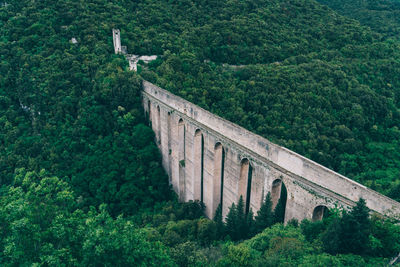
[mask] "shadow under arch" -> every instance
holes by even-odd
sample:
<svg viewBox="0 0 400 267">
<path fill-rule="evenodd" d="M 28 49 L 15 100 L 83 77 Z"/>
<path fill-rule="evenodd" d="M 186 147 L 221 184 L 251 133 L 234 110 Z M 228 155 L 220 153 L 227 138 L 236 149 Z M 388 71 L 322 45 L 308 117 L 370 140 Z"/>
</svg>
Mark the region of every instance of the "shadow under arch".
<svg viewBox="0 0 400 267">
<path fill-rule="evenodd" d="M 318 206 L 314 208 L 312 216 L 312 220 L 313 222 L 322 220 L 323 219 L 328 217 L 330 212 L 329 213 L 329 209 L 326 206 L 322 205 L 318 205 Z"/>
<path fill-rule="evenodd" d="M 213 182 L 214 180 L 213 189 L 213 217 L 215 213 L 215 212 L 219 205 L 221 205 L 221 210 L 223 207 L 223 197 L 224 175 L 224 170 L 225 154 L 225 150 L 223 146 L 220 142 L 217 142 L 214 147 L 214 177 Z"/>
<path fill-rule="evenodd" d="M 250 162 L 247 158 L 243 158 L 240 163 L 240 167 L 239 188 L 239 197 L 242 196 L 245 206 L 245 213 L 247 214 L 249 211 L 250 205 L 251 191 L 251 187 L 253 168 Z"/>
<path fill-rule="evenodd" d="M 204 180 L 203 182 L 204 174 L 204 137 L 200 129 L 195 130 L 194 139 L 194 199 L 203 202 L 204 186 L 203 188 Z"/>
<path fill-rule="evenodd" d="M 148 108 L 147 106 L 148 111 L 148 115 L 149 125 L 151 125 L 151 119 L 152 121 L 151 114 L 151 104 L 150 100 L 148 100 L 147 104 Z"/>
<path fill-rule="evenodd" d="M 172 159 L 171 160 L 172 149 L 171 140 L 172 136 L 171 131 L 171 113 L 169 110 L 167 113 L 167 137 L 168 155 L 168 172 L 170 185 L 172 182 L 172 169 L 171 165 Z"/>
<path fill-rule="evenodd" d="M 185 126 L 184 122 L 182 118 L 180 118 L 178 122 L 178 159 L 179 179 L 179 198 L 181 201 L 185 201 Z"/>
<path fill-rule="evenodd" d="M 157 127 L 157 140 L 158 144 L 161 144 L 161 114 L 160 107 L 158 104 L 157 107 L 156 119 Z"/>
<path fill-rule="evenodd" d="M 285 185 L 282 180 L 282 179 L 278 178 L 280 179 L 275 179 L 272 184 L 271 194 L 272 206 L 273 211 L 277 222 L 282 222 L 283 224 L 285 217 L 286 206 L 287 200 L 287 190 Z"/>
</svg>

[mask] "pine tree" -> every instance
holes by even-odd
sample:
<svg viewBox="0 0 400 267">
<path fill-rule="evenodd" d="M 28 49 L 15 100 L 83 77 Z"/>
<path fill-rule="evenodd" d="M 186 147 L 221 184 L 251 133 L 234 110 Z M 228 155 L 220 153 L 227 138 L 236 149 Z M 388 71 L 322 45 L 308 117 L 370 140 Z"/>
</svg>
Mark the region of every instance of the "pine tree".
<svg viewBox="0 0 400 267">
<path fill-rule="evenodd" d="M 322 233 L 320 238 L 325 252 L 327 252 L 333 255 L 340 253 L 342 240 L 341 242 L 341 231 L 342 233 L 341 224 L 341 219 L 337 218 L 335 218 L 329 225 L 327 229 Z M 319 223 L 321 222 L 316 222 Z"/>
<path fill-rule="evenodd" d="M 369 235 L 371 231 L 371 223 L 369 217 L 369 210 L 364 199 L 360 198 L 356 205 L 349 213 L 345 213 L 341 221 L 341 252 L 346 253 L 350 253 L 362 255 L 365 254 L 369 244 Z"/>
<path fill-rule="evenodd" d="M 215 214 L 214 218 L 212 219 L 216 222 L 216 226 L 217 230 L 216 231 L 217 239 L 223 239 L 225 236 L 225 224 L 223 223 L 222 214 L 222 208 L 221 203 L 220 203 L 217 208 Z"/>
<path fill-rule="evenodd" d="M 232 204 L 227 215 L 226 222 L 226 234 L 230 236 L 231 240 L 238 240 L 237 235 L 238 231 L 237 218 L 237 209 L 235 203 L 232 203 Z"/>
<path fill-rule="evenodd" d="M 255 224 L 254 229 L 255 227 L 255 233 L 257 233 L 262 232 L 265 228 L 269 227 L 273 224 L 274 220 L 274 214 L 272 210 L 272 201 L 270 192 L 268 192 L 262 204 L 262 205 L 257 213 L 257 215 L 255 218 Z"/>
<path fill-rule="evenodd" d="M 328 227 L 328 229 L 321 235 L 321 239 L 325 251 L 332 254 L 338 254 L 336 253 L 346 254 L 350 253 L 354 254 L 365 255 L 369 245 L 369 237 L 371 233 L 371 222 L 369 218 L 369 210 L 364 199 L 360 199 L 350 212 L 344 212 L 342 218 L 338 218 L 333 220 Z"/>
<path fill-rule="evenodd" d="M 254 224 L 253 213 L 251 209 L 248 214 L 245 214 L 243 197 L 241 196 L 239 199 L 237 206 L 233 203 L 229 210 L 226 220 L 226 233 L 230 236 L 231 240 L 235 241 L 249 238 L 254 232 Z"/>
<path fill-rule="evenodd" d="M 236 216 L 238 231 L 237 235 L 238 239 L 242 239 L 246 236 L 247 236 L 246 222 L 246 218 L 244 208 L 244 203 L 243 198 L 244 197 L 240 196 L 236 209 L 237 209 L 237 218 Z"/>
<path fill-rule="evenodd" d="M 255 227 L 254 215 L 252 210 L 251 207 L 247 215 L 246 216 L 246 222 L 247 236 L 244 237 L 244 239 L 247 239 L 252 237 L 256 234 Z"/>
</svg>

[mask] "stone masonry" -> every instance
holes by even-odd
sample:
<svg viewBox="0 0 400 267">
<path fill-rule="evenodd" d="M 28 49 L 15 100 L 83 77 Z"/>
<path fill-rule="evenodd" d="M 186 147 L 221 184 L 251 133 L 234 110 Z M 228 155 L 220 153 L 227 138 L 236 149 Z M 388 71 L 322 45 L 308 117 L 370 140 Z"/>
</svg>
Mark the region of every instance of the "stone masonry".
<svg viewBox="0 0 400 267">
<path fill-rule="evenodd" d="M 233 202 L 237 203 L 241 194 L 244 198 L 247 208 L 257 212 L 267 192 L 271 192 L 274 206 L 280 197 L 282 183 L 287 188 L 287 199 L 285 217 L 285 222 L 294 219 L 301 220 L 305 218 L 317 220 L 322 218 L 324 209 L 353 207 L 360 198 L 364 198 L 369 209 L 384 216 L 400 216 L 400 203 L 378 193 L 290 150 L 272 143 L 266 139 L 215 115 L 171 93 L 145 81 L 143 85 L 143 104 L 156 136 L 156 140 L 162 155 L 162 163 L 170 178 L 170 182 L 181 201 L 202 200 L 206 206 L 206 213 L 209 218 L 213 217 L 217 207 L 221 202 L 224 218 Z"/>
</svg>

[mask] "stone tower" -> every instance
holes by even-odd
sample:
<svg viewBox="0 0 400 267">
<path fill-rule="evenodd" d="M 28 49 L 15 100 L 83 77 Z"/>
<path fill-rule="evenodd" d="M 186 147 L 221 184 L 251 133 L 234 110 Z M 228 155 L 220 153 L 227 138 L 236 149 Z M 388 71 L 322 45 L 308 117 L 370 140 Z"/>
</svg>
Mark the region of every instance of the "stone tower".
<svg viewBox="0 0 400 267">
<path fill-rule="evenodd" d="M 114 29 L 112 30 L 113 32 L 113 41 L 115 53 L 116 54 L 122 53 L 121 41 L 120 36 L 120 30 L 118 29 Z"/>
</svg>

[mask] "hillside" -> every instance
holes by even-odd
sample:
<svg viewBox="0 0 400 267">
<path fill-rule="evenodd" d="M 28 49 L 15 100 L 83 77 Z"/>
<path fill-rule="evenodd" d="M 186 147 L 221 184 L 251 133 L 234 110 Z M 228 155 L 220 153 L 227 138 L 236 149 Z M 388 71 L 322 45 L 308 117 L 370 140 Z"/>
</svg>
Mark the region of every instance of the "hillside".
<svg viewBox="0 0 400 267">
<path fill-rule="evenodd" d="M 203 204 L 198 202 L 178 203 L 169 185 L 151 129 L 141 107 L 140 80 L 147 79 L 211 111 L 395 198 L 400 199 L 399 165 L 400 85 L 399 42 L 385 38 L 384 32 L 368 27 L 312 0 L 268 1 L 253 0 L 237 1 L 203 0 L 199 1 L 123 0 L 67 0 L 51 1 L 10 0 L 0 3 L 0 266 L 283 266 L 308 266 L 315 263 L 325 266 L 383 265 L 400 250 L 400 227 L 392 221 L 370 216 L 362 199 L 350 212 L 332 211 L 330 216 L 322 221 L 291 222 L 286 226 L 282 225 L 282 203 L 273 211 L 267 195 L 260 212 L 244 214 L 241 201 L 232 207 L 224 223 L 219 212 L 213 221 L 203 217 Z M 160 60 L 139 66 L 139 74 L 127 71 L 128 65 L 124 57 L 113 54 L 111 31 L 114 27 L 121 29 L 122 41 L 133 54 L 161 54 Z"/>
<path fill-rule="evenodd" d="M 188 8 L 183 9 L 180 2 L 165 3 L 156 1 L 154 5 L 138 8 L 130 24 L 123 27 L 122 36 L 126 38 L 125 42 L 134 53 L 163 54 L 163 60 L 150 65 L 149 69 L 140 73 L 143 77 L 201 106 L 273 141 L 285 146 L 322 164 L 392 197 L 399 198 L 392 187 L 399 183 L 399 171 L 400 155 L 397 151 L 400 125 L 399 42 L 391 40 L 385 41 L 383 35 L 363 26 L 357 21 L 343 17 L 314 1 L 271 1 L 265 2 L 253 1 L 209 2 L 203 5 L 187 1 Z M 245 65 L 238 69 L 228 68 L 220 63 Z"/>
<path fill-rule="evenodd" d="M 400 1 L 396 0 L 381 0 L 377 1 L 367 0 L 352 1 L 346 0 L 335 0 L 329 1 L 323 0 L 319 0 L 320 3 L 328 6 L 340 14 L 357 20 L 363 25 L 370 27 L 375 31 L 381 33 L 386 37 L 394 37 L 398 39 L 400 32 Z"/>
</svg>

